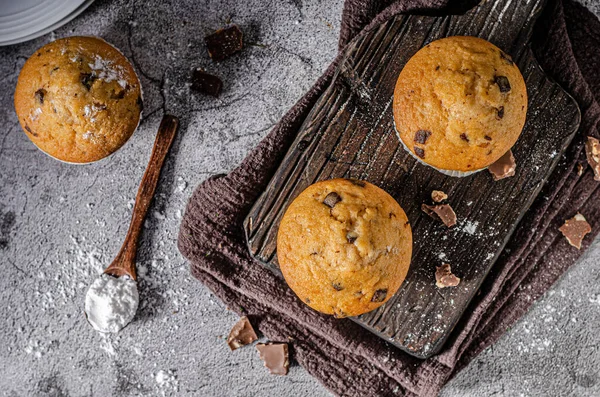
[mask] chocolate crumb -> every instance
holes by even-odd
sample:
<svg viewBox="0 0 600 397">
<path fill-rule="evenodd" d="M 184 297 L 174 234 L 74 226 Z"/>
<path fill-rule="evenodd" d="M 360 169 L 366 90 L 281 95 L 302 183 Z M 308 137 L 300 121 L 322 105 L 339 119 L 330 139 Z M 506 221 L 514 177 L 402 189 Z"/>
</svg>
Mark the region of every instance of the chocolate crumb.
<svg viewBox="0 0 600 397">
<path fill-rule="evenodd" d="M 392 212 L 390 212 L 389 215 L 389 219 L 393 218 L 391 217 L 397 218 L 396 214 Z"/>
<path fill-rule="evenodd" d="M 331 208 L 333 208 L 336 204 L 342 200 L 340 196 L 335 192 L 330 192 L 325 198 L 323 202 L 326 205 Z"/>
<path fill-rule="evenodd" d="M 425 158 L 425 153 L 424 149 L 418 148 L 420 147 L 414 147 L 415 154 L 421 158 Z"/>
<path fill-rule="evenodd" d="M 488 167 L 488 171 L 492 174 L 493 179 L 496 181 L 515 175 L 516 165 L 515 159 L 513 155 L 511 150 L 506 153 L 499 159 Z"/>
<path fill-rule="evenodd" d="M 205 41 L 209 56 L 215 61 L 221 61 L 239 51 L 243 48 L 243 33 L 237 25 L 233 25 L 227 28 L 218 30 L 212 34 L 205 37 Z"/>
<path fill-rule="evenodd" d="M 198 69 L 195 69 L 192 74 L 192 81 L 191 88 L 196 91 L 205 94 L 215 97 L 218 97 L 221 93 L 223 84 L 221 79 L 218 77 L 210 74 Z"/>
<path fill-rule="evenodd" d="M 499 120 L 503 118 L 504 116 L 504 106 L 501 106 L 497 109 L 497 113 L 496 118 Z"/>
<path fill-rule="evenodd" d="M 510 91 L 511 87 L 508 78 L 505 76 L 495 76 L 494 79 L 494 83 L 498 85 L 499 88 L 501 93 L 506 93 Z"/>
<path fill-rule="evenodd" d="M 583 174 L 583 167 L 579 162 L 577 165 L 577 175 L 580 176 Z"/>
<path fill-rule="evenodd" d="M 256 345 L 260 357 L 263 362 L 265 367 L 268 368 L 271 374 L 280 375 L 287 375 L 289 367 L 289 356 L 287 343 L 274 343 L 262 344 L 262 343 Z"/>
<path fill-rule="evenodd" d="M 447 199 L 448 197 L 448 195 L 442 191 L 437 190 L 433 190 L 431 194 L 432 200 L 437 203 L 441 202 Z"/>
<path fill-rule="evenodd" d="M 588 136 L 585 145 L 586 152 L 586 156 L 588 163 L 591 167 L 594 173 L 594 180 L 600 181 L 600 141 L 596 138 Z"/>
<path fill-rule="evenodd" d="M 469 142 L 469 139 L 467 135 L 465 134 L 467 133 L 462 133 L 460 136 L 461 139 L 467 142 Z"/>
<path fill-rule="evenodd" d="M 441 289 L 441 288 L 452 287 L 458 286 L 461 280 L 461 279 L 454 275 L 451 271 L 451 266 L 445 262 L 442 266 L 436 267 L 435 277 L 436 279 L 436 286 Z"/>
<path fill-rule="evenodd" d="M 582 214 L 577 213 L 574 217 L 565 221 L 564 225 L 559 228 L 559 230 L 567 240 L 569 244 L 578 249 L 581 249 L 581 244 L 585 236 L 592 230 L 590 225 Z"/>
<path fill-rule="evenodd" d="M 435 219 L 442 221 L 448 228 L 452 227 L 456 225 L 457 219 L 456 215 L 454 211 L 449 204 L 440 204 L 431 206 L 426 204 L 422 204 L 421 209 L 428 215 Z"/>
<path fill-rule="evenodd" d="M 333 284 L 332 282 L 332 286 L 336 291 L 340 291 L 344 289 L 341 283 L 338 283 L 334 282 Z"/>
<path fill-rule="evenodd" d="M 348 242 L 348 243 L 352 244 L 353 243 L 357 240 L 358 236 L 355 232 L 349 232 L 346 234 L 346 238 Z"/>
<path fill-rule="evenodd" d="M 418 130 L 415 134 L 414 141 L 417 143 L 421 144 L 425 144 L 427 140 L 432 134 L 430 131 L 424 130 Z"/>
<path fill-rule="evenodd" d="M 371 302 L 383 302 L 385 299 L 387 295 L 388 290 L 387 289 L 380 289 L 376 290 L 372 297 Z"/>
<path fill-rule="evenodd" d="M 227 343 L 232 351 L 251 343 L 258 339 L 256 334 L 252 326 L 249 321 L 247 316 L 242 316 L 239 320 L 234 326 L 231 330 L 227 339 Z"/>
<path fill-rule="evenodd" d="M 364 181 L 359 180 L 350 178 L 351 179 L 348 179 L 353 185 L 361 187 L 365 187 L 366 185 Z"/>
<path fill-rule="evenodd" d="M 88 91 L 89 91 L 94 83 L 97 79 L 96 75 L 92 73 L 80 73 L 80 81 L 85 87 Z"/>
<path fill-rule="evenodd" d="M 35 97 L 39 104 L 43 105 L 44 101 L 44 98 L 47 92 L 45 89 L 38 89 L 35 93 Z"/>
</svg>

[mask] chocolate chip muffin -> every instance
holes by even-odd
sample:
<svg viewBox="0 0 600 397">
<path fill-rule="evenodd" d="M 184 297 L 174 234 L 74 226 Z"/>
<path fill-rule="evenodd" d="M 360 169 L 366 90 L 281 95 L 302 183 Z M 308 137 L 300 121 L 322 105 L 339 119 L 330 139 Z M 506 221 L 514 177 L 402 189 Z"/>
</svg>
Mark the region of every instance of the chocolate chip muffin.
<svg viewBox="0 0 600 397">
<path fill-rule="evenodd" d="M 277 258 L 284 277 L 290 287 L 302 301 L 315 310 L 338 317 L 355 316 L 373 310 L 382 305 L 394 295 L 404 280 L 409 268 L 412 251 L 412 231 L 405 212 L 391 196 L 376 186 L 364 181 L 343 179 L 334 179 L 315 183 L 304 190 L 290 205 L 280 223 L 277 239 Z"/>
<path fill-rule="evenodd" d="M 450 175 L 462 176 L 483 169 L 496 161 L 515 144 L 524 126 L 527 110 L 527 93 L 524 80 L 518 68 L 509 55 L 485 40 L 474 37 L 455 36 L 434 41 L 417 52 L 407 63 L 400 74 L 394 92 L 393 111 L 396 128 L 400 138 L 406 149 L 422 162 Z"/>
<path fill-rule="evenodd" d="M 101 39 L 93 37 L 69 37 L 52 42 L 37 50 L 25 63 L 20 73 L 15 94 L 15 109 L 23 130 L 36 146 L 53 157 L 66 162 L 77 163 L 87 163 L 99 160 L 109 155 L 121 147 L 133 133 L 139 123 L 142 103 L 140 82 L 131 64 L 119 51 Z"/>
</svg>

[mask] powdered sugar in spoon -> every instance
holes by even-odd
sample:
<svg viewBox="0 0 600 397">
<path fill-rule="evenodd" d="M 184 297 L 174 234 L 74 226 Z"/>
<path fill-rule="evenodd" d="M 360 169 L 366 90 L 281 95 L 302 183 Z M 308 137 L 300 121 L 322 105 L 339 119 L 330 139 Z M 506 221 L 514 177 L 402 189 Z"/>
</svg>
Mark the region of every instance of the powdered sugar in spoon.
<svg viewBox="0 0 600 397">
<path fill-rule="evenodd" d="M 87 292 L 85 303 L 85 311 L 88 322 L 97 330 L 101 332 L 118 332 L 132 320 L 137 310 L 139 300 L 135 259 L 137 251 L 137 244 L 144 221 L 155 191 L 164 161 L 177 131 L 178 121 L 174 116 L 165 115 L 162 120 L 156 137 L 151 157 L 141 182 L 137 195 L 130 225 L 124 242 L 117 256 L 101 276 L 96 279 Z"/>
</svg>

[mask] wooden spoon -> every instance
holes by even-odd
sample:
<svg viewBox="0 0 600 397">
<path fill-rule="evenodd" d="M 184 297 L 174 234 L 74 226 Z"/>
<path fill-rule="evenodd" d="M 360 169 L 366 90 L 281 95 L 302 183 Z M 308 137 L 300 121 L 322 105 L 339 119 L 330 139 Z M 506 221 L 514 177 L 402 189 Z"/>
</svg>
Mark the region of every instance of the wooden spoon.
<svg viewBox="0 0 600 397">
<path fill-rule="evenodd" d="M 117 277 L 127 275 L 137 282 L 136 266 L 135 262 L 137 250 L 137 244 L 144 221 L 146 215 L 155 192 L 158 181 L 163 164 L 177 131 L 178 121 L 176 117 L 166 114 L 163 118 L 159 127 L 150 159 L 147 167 L 142 179 L 136 198 L 131 221 L 125 240 L 119 252 L 109 267 L 105 269 L 104 273 Z"/>
</svg>

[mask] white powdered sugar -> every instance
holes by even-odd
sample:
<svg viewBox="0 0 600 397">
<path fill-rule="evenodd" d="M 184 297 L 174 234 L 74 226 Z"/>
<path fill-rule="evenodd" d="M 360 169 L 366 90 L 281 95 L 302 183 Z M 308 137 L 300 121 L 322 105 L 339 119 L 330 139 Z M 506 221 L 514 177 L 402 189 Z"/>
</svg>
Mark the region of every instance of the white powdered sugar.
<svg viewBox="0 0 600 397">
<path fill-rule="evenodd" d="M 105 274 L 103 274 L 95 280 L 88 290 L 85 301 L 85 311 L 88 321 L 97 331 L 104 332 L 118 332 L 132 320 L 136 313 L 139 302 L 139 296 L 136 281 L 127 276 L 115 277 Z"/>
<path fill-rule="evenodd" d="M 118 65 L 114 65 L 112 61 L 107 60 L 97 55 L 94 59 L 94 63 L 89 63 L 88 66 L 96 73 L 98 78 L 103 80 L 107 82 L 115 81 L 115 79 L 122 88 L 126 88 L 127 84 L 126 80 L 123 77 L 123 71 L 122 67 Z"/>
</svg>

